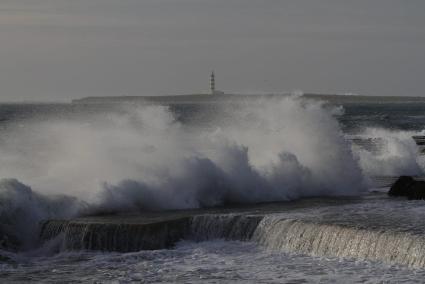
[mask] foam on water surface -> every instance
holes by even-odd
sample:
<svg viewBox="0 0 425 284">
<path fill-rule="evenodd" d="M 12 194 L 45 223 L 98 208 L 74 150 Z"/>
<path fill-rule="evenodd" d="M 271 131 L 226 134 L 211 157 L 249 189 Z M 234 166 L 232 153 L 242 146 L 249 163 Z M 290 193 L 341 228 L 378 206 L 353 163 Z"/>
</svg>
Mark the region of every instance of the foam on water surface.
<svg viewBox="0 0 425 284">
<path fill-rule="evenodd" d="M 341 259 L 312 257 L 298 254 L 291 254 L 266 250 L 250 242 L 244 242 L 215 240 L 197 243 L 193 242 L 181 242 L 173 249 L 167 250 L 145 251 L 122 254 L 113 253 L 73 252 L 63 253 L 50 257 L 34 257 L 18 265 L 2 265 L 0 272 L 0 277 L 5 281 L 16 281 L 25 282 L 29 281 L 60 282 L 68 281 L 77 282 L 91 282 L 102 281 L 156 283 L 218 283 L 331 283 L 422 283 L 425 276 L 425 270 L 410 270 L 400 266 L 390 266 L 375 262 L 345 260 Z"/>
</svg>

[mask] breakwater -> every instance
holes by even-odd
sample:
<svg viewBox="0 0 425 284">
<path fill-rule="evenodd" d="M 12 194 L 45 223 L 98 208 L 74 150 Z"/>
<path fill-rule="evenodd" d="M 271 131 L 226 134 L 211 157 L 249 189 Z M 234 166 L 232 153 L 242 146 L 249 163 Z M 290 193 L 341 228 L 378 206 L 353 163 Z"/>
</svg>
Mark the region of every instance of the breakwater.
<svg viewBox="0 0 425 284">
<path fill-rule="evenodd" d="M 377 200 L 358 201 L 317 207 L 317 201 L 312 207 L 294 206 L 285 209 L 283 204 L 261 209 L 261 206 L 256 208 L 222 212 L 198 212 L 194 211 L 165 218 L 143 220 L 138 217 L 99 217 L 94 219 L 60 220 L 52 220 L 44 222 L 40 237 L 43 242 L 56 238 L 60 238 L 61 250 L 100 250 L 125 252 L 143 250 L 162 249 L 172 247 L 177 241 L 185 239 L 199 241 L 214 239 L 253 241 L 269 249 L 318 256 L 324 256 L 379 261 L 416 267 L 425 267 L 425 236 L 423 226 L 423 218 L 416 213 L 421 204 L 413 202 L 410 210 L 403 209 L 403 202 L 397 199 L 387 199 L 379 205 Z M 276 209 L 283 206 L 282 211 Z"/>
</svg>

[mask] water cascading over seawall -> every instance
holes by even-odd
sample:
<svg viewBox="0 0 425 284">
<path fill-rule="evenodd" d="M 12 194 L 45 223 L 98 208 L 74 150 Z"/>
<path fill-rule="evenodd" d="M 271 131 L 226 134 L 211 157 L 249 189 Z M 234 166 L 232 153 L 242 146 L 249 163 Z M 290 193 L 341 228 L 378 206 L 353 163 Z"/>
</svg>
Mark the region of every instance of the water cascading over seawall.
<svg viewBox="0 0 425 284">
<path fill-rule="evenodd" d="M 43 242 L 57 238 L 60 238 L 61 244 L 60 250 L 97 250 L 127 252 L 134 251 L 160 249 L 172 247 L 178 241 L 184 239 L 190 239 L 200 241 L 214 239 L 240 240 L 249 241 L 263 216 L 251 216 L 228 214 L 209 214 L 189 217 L 183 217 L 162 221 L 133 223 L 109 221 L 102 222 L 96 221 L 87 221 L 77 220 L 75 221 L 55 220 L 46 221 L 42 227 L 40 238 Z"/>
<path fill-rule="evenodd" d="M 60 237 L 60 250 L 96 250 L 124 252 L 170 248 L 179 240 L 188 240 L 201 241 L 215 239 L 253 241 L 269 249 L 318 256 L 348 258 L 376 261 L 425 268 L 425 238 L 421 218 L 411 219 L 409 215 L 418 208 L 399 217 L 398 207 L 391 208 L 396 214 L 388 216 L 385 210 L 379 209 L 373 205 L 364 212 L 357 215 L 349 209 L 344 209 L 351 219 L 343 214 L 330 214 L 333 209 L 325 209 L 326 214 L 320 212 L 303 216 L 287 213 L 263 212 L 190 214 L 162 220 L 134 220 L 128 218 L 109 220 L 105 217 L 94 220 L 79 219 L 66 221 L 55 220 L 44 222 L 41 233 L 42 242 Z M 387 221 L 383 222 L 381 217 L 385 215 Z"/>
<path fill-rule="evenodd" d="M 269 249 L 310 255 L 360 259 L 361 260 L 373 260 L 405 265 L 413 267 L 425 267 L 425 236 L 406 232 L 385 231 L 378 228 L 367 229 L 353 226 L 329 224 L 305 220 L 287 219 L 280 216 L 249 216 L 204 215 L 191 218 L 191 236 L 198 240 L 217 238 L 247 241 L 254 241 Z"/>
<path fill-rule="evenodd" d="M 425 267 L 425 237 L 416 235 L 410 233 L 392 232 L 376 230 L 367 230 L 359 228 L 339 225 L 322 224 L 290 219 L 283 219 L 270 217 L 265 217 L 257 228 L 252 239 L 260 244 L 265 246 L 270 249 L 286 251 L 317 256 L 325 256 L 347 258 L 351 258 L 363 260 L 375 260 L 390 263 L 401 264 L 413 267 Z"/>
<path fill-rule="evenodd" d="M 195 216 L 191 218 L 190 234 L 189 237 L 198 241 L 214 239 L 222 239 L 233 240 L 250 241 L 258 225 L 263 218 L 263 216 L 249 215 L 237 215 L 229 214 L 225 215 L 217 214 L 209 214 L 207 215 L 203 215 Z"/>
<path fill-rule="evenodd" d="M 189 218 L 178 218 L 178 219 L 139 224 L 135 223 L 98 222 L 64 221 L 56 220 L 44 222 L 40 237 L 42 241 L 60 238 L 61 240 L 60 250 L 93 250 L 112 251 L 127 252 L 143 250 L 150 250 L 168 248 L 172 246 L 178 241 L 188 235 L 189 229 Z"/>
</svg>

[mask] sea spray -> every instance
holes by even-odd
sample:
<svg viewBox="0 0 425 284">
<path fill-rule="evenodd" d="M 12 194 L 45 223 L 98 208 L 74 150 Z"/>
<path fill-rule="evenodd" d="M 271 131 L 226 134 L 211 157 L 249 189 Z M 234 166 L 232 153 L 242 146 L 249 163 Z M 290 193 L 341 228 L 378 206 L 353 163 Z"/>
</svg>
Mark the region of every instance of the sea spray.
<svg viewBox="0 0 425 284">
<path fill-rule="evenodd" d="M 395 131 L 386 129 L 369 127 L 362 130 L 361 134 L 355 135 L 356 139 L 367 139 L 373 138 L 378 147 L 376 151 L 371 151 L 353 144 L 353 153 L 357 158 L 364 174 L 368 176 L 390 176 L 411 175 L 420 176 L 424 174 L 424 156 L 420 154 L 420 149 L 412 137 L 416 135 L 424 135 L 423 131 Z"/>
<path fill-rule="evenodd" d="M 325 107 L 323 103 L 290 97 L 253 102 L 241 102 L 215 105 L 207 126 L 194 123 L 182 124 L 167 107 L 154 105 L 120 106 L 120 111 L 92 114 L 74 119 L 53 118 L 47 121 L 26 121 L 23 127 L 18 127 L 5 133 L 0 144 L 0 176 L 17 178 L 45 196 L 60 194 L 73 196 L 87 203 L 90 213 L 193 208 L 217 206 L 229 203 L 252 203 L 289 200 L 310 196 L 356 195 L 365 190 L 362 172 L 348 142 L 341 131 L 335 117 L 341 109 Z M 44 214 L 42 218 L 50 218 L 53 214 Z"/>
<path fill-rule="evenodd" d="M 58 195 L 54 195 L 46 196 L 32 191 L 31 188 L 21 183 L 15 179 L 2 179 L 0 182 L 0 248 L 13 249 L 13 250 L 30 248 L 36 245 L 37 238 L 36 237 L 39 233 L 39 223 L 48 218 L 67 218 L 76 216 L 84 211 L 86 205 L 73 197 Z"/>
</svg>

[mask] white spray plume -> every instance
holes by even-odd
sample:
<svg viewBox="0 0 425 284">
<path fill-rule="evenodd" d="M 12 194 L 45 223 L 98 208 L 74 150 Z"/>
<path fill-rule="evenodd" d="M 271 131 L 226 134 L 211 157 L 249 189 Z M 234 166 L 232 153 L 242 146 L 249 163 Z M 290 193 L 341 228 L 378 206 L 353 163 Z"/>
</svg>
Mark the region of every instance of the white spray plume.
<svg viewBox="0 0 425 284">
<path fill-rule="evenodd" d="M 111 211 L 128 211 L 132 210 L 192 208 L 220 205 L 229 202 L 240 202 L 244 203 L 289 200 L 307 196 L 355 195 L 365 189 L 361 171 L 349 145 L 344 138 L 333 112 L 326 109 L 321 103 L 290 97 L 282 99 L 273 99 L 256 102 L 242 102 L 216 105 L 208 126 L 200 127 L 179 123 L 167 107 L 159 106 L 128 107 L 125 112 L 93 115 L 89 120 L 53 120 L 41 123 L 34 122 L 23 129 L 16 129 L 6 137 L 0 147 L 0 177 L 14 177 L 28 184 L 35 190 L 44 194 L 64 194 L 74 196 L 102 210 Z"/>
<path fill-rule="evenodd" d="M 422 136 L 424 135 L 423 131 L 419 132 L 411 131 L 398 131 L 379 128 L 374 128 L 370 127 L 363 130 L 361 134 L 357 137 L 369 138 L 373 138 L 380 142 L 379 151 L 373 152 L 368 151 L 359 147 L 353 146 L 353 151 L 358 159 L 361 167 L 366 175 L 371 176 L 389 176 L 412 175 L 417 175 L 419 176 L 424 174 L 424 156 L 420 154 L 419 149 L 412 137 L 416 135 Z"/>
</svg>

